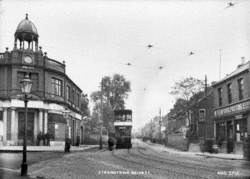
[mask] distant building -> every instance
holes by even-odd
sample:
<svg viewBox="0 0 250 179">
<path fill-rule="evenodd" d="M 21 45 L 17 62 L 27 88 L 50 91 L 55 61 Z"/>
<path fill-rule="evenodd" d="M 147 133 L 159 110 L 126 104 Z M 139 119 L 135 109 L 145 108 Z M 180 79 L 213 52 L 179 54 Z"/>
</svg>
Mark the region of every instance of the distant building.
<svg viewBox="0 0 250 179">
<path fill-rule="evenodd" d="M 38 133 L 41 132 L 50 134 L 51 138 L 51 144 L 61 143 L 62 145 L 66 136 L 72 138 L 72 144 L 76 144 L 77 140 L 77 136 L 83 136 L 79 133 L 83 132 L 80 127 L 82 118 L 80 108 L 81 103 L 80 99 L 82 91 L 67 75 L 65 71 L 65 63 L 62 63 L 48 57 L 47 54 L 42 52 L 42 48 L 38 46 L 39 35 L 35 26 L 28 18 L 28 14 L 27 17 L 18 24 L 14 37 L 14 48 L 10 52 L 7 48 L 4 53 L 0 53 L 0 144 L 9 145 L 21 145 L 23 140 L 24 128 L 24 104 L 19 85 L 19 83 L 27 74 L 33 83 L 31 91 L 31 95 L 28 104 L 28 122 L 27 133 L 28 137 L 27 141 L 29 145 L 34 145 L 36 142 Z"/>
<path fill-rule="evenodd" d="M 236 153 L 243 154 L 243 141 L 250 133 L 250 85 L 249 87 L 250 81 L 249 72 L 250 66 L 250 62 L 240 64 L 237 69 L 223 79 L 213 85 L 214 89 L 214 107 L 215 129 L 216 129 L 215 134 L 217 143 L 220 145 L 222 152 L 231 153 Z"/>
<path fill-rule="evenodd" d="M 191 116 L 191 123 L 190 127 L 193 135 L 197 141 L 202 142 L 206 142 L 210 141 L 210 144 L 212 144 L 214 140 L 214 125 L 213 106 L 213 90 L 210 86 L 204 93 L 202 91 L 201 94 L 202 96 L 191 106 L 189 112 L 191 113 L 190 118 Z"/>
</svg>

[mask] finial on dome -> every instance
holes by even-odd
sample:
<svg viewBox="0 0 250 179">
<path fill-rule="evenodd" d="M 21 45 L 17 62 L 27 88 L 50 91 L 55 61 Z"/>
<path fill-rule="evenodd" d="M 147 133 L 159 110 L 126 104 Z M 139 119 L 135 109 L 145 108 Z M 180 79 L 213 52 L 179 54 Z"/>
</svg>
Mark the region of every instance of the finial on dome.
<svg viewBox="0 0 250 179">
<path fill-rule="evenodd" d="M 26 18 L 24 18 L 28 20 L 28 13 L 26 13 Z"/>
</svg>

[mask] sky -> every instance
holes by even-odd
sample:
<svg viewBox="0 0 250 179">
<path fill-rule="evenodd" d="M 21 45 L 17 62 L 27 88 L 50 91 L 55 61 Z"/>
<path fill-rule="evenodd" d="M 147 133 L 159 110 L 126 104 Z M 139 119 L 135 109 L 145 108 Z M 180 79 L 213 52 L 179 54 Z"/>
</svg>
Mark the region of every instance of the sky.
<svg viewBox="0 0 250 179">
<path fill-rule="evenodd" d="M 247 62 L 250 58 L 249 49 L 250 27 L 249 20 L 250 2 L 243 0 L 236 1 L 233 7 L 226 8 L 229 1 L 217 0 L 121 0 L 0 0 L 0 52 L 5 52 L 5 47 L 14 48 L 14 33 L 19 22 L 25 18 L 25 14 L 29 13 L 29 19 L 36 25 L 39 35 L 39 44 L 50 58 L 60 61 L 66 61 L 66 73 L 83 91 L 89 95 L 94 91 L 99 90 L 99 82 L 103 76 L 110 76 L 116 73 L 122 74 L 125 78 L 131 82 L 131 91 L 126 102 L 126 107 L 133 110 L 133 129 L 138 129 L 158 114 L 160 107 L 163 115 L 167 114 L 177 99 L 169 94 L 174 83 L 190 76 L 201 79 L 208 77 L 208 82 L 216 81 L 233 71 L 240 62 L 243 56 Z M 221 48 L 221 75 L 219 72 L 220 50 Z M 152 44 L 153 48 L 147 48 L 147 44 Z M 194 55 L 188 55 L 192 51 Z M 126 66 L 129 62 L 132 66 Z M 160 71 L 159 66 L 164 67 Z"/>
</svg>

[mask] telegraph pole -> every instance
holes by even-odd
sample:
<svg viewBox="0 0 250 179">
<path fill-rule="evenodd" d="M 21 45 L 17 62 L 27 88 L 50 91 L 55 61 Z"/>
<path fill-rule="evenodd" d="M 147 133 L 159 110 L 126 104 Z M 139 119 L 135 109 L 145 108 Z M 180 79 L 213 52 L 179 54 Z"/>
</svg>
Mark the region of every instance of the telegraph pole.
<svg viewBox="0 0 250 179">
<path fill-rule="evenodd" d="M 165 146 L 167 146 L 168 142 L 168 116 L 166 116 L 166 120 L 165 133 Z"/>
<path fill-rule="evenodd" d="M 219 81 L 221 78 L 221 55 L 222 57 L 221 53 L 222 55 L 222 50 L 220 48 L 219 51 Z"/>
<path fill-rule="evenodd" d="M 151 119 L 150 128 L 150 139 L 152 143 L 153 141 L 153 119 Z"/>
<path fill-rule="evenodd" d="M 101 151 L 103 147 L 102 140 L 102 135 L 103 121 L 103 77 L 101 80 L 101 104 L 100 117 L 99 121 L 100 127 L 100 135 L 99 144 L 99 148 Z"/>
<path fill-rule="evenodd" d="M 161 109 L 160 107 L 159 114 L 159 142 L 162 143 L 162 139 L 161 130 L 162 123 L 161 116 Z"/>
</svg>

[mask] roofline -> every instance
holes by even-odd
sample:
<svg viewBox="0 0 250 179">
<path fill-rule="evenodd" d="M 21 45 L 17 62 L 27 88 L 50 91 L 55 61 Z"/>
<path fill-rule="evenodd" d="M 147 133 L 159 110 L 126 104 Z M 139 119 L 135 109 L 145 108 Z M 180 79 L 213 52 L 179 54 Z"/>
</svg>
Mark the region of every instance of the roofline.
<svg viewBox="0 0 250 179">
<path fill-rule="evenodd" d="M 246 69 L 242 71 L 232 76 L 231 76 L 228 78 L 223 79 L 219 81 L 212 85 L 212 87 L 215 87 L 221 84 L 222 83 L 227 81 L 243 73 L 247 71 L 249 71 L 249 69 Z"/>
<path fill-rule="evenodd" d="M 82 93 L 83 92 L 81 88 L 77 85 L 75 83 L 65 72 L 65 77 L 72 83 L 74 84 L 77 89 L 78 87 L 78 90 Z"/>
</svg>

